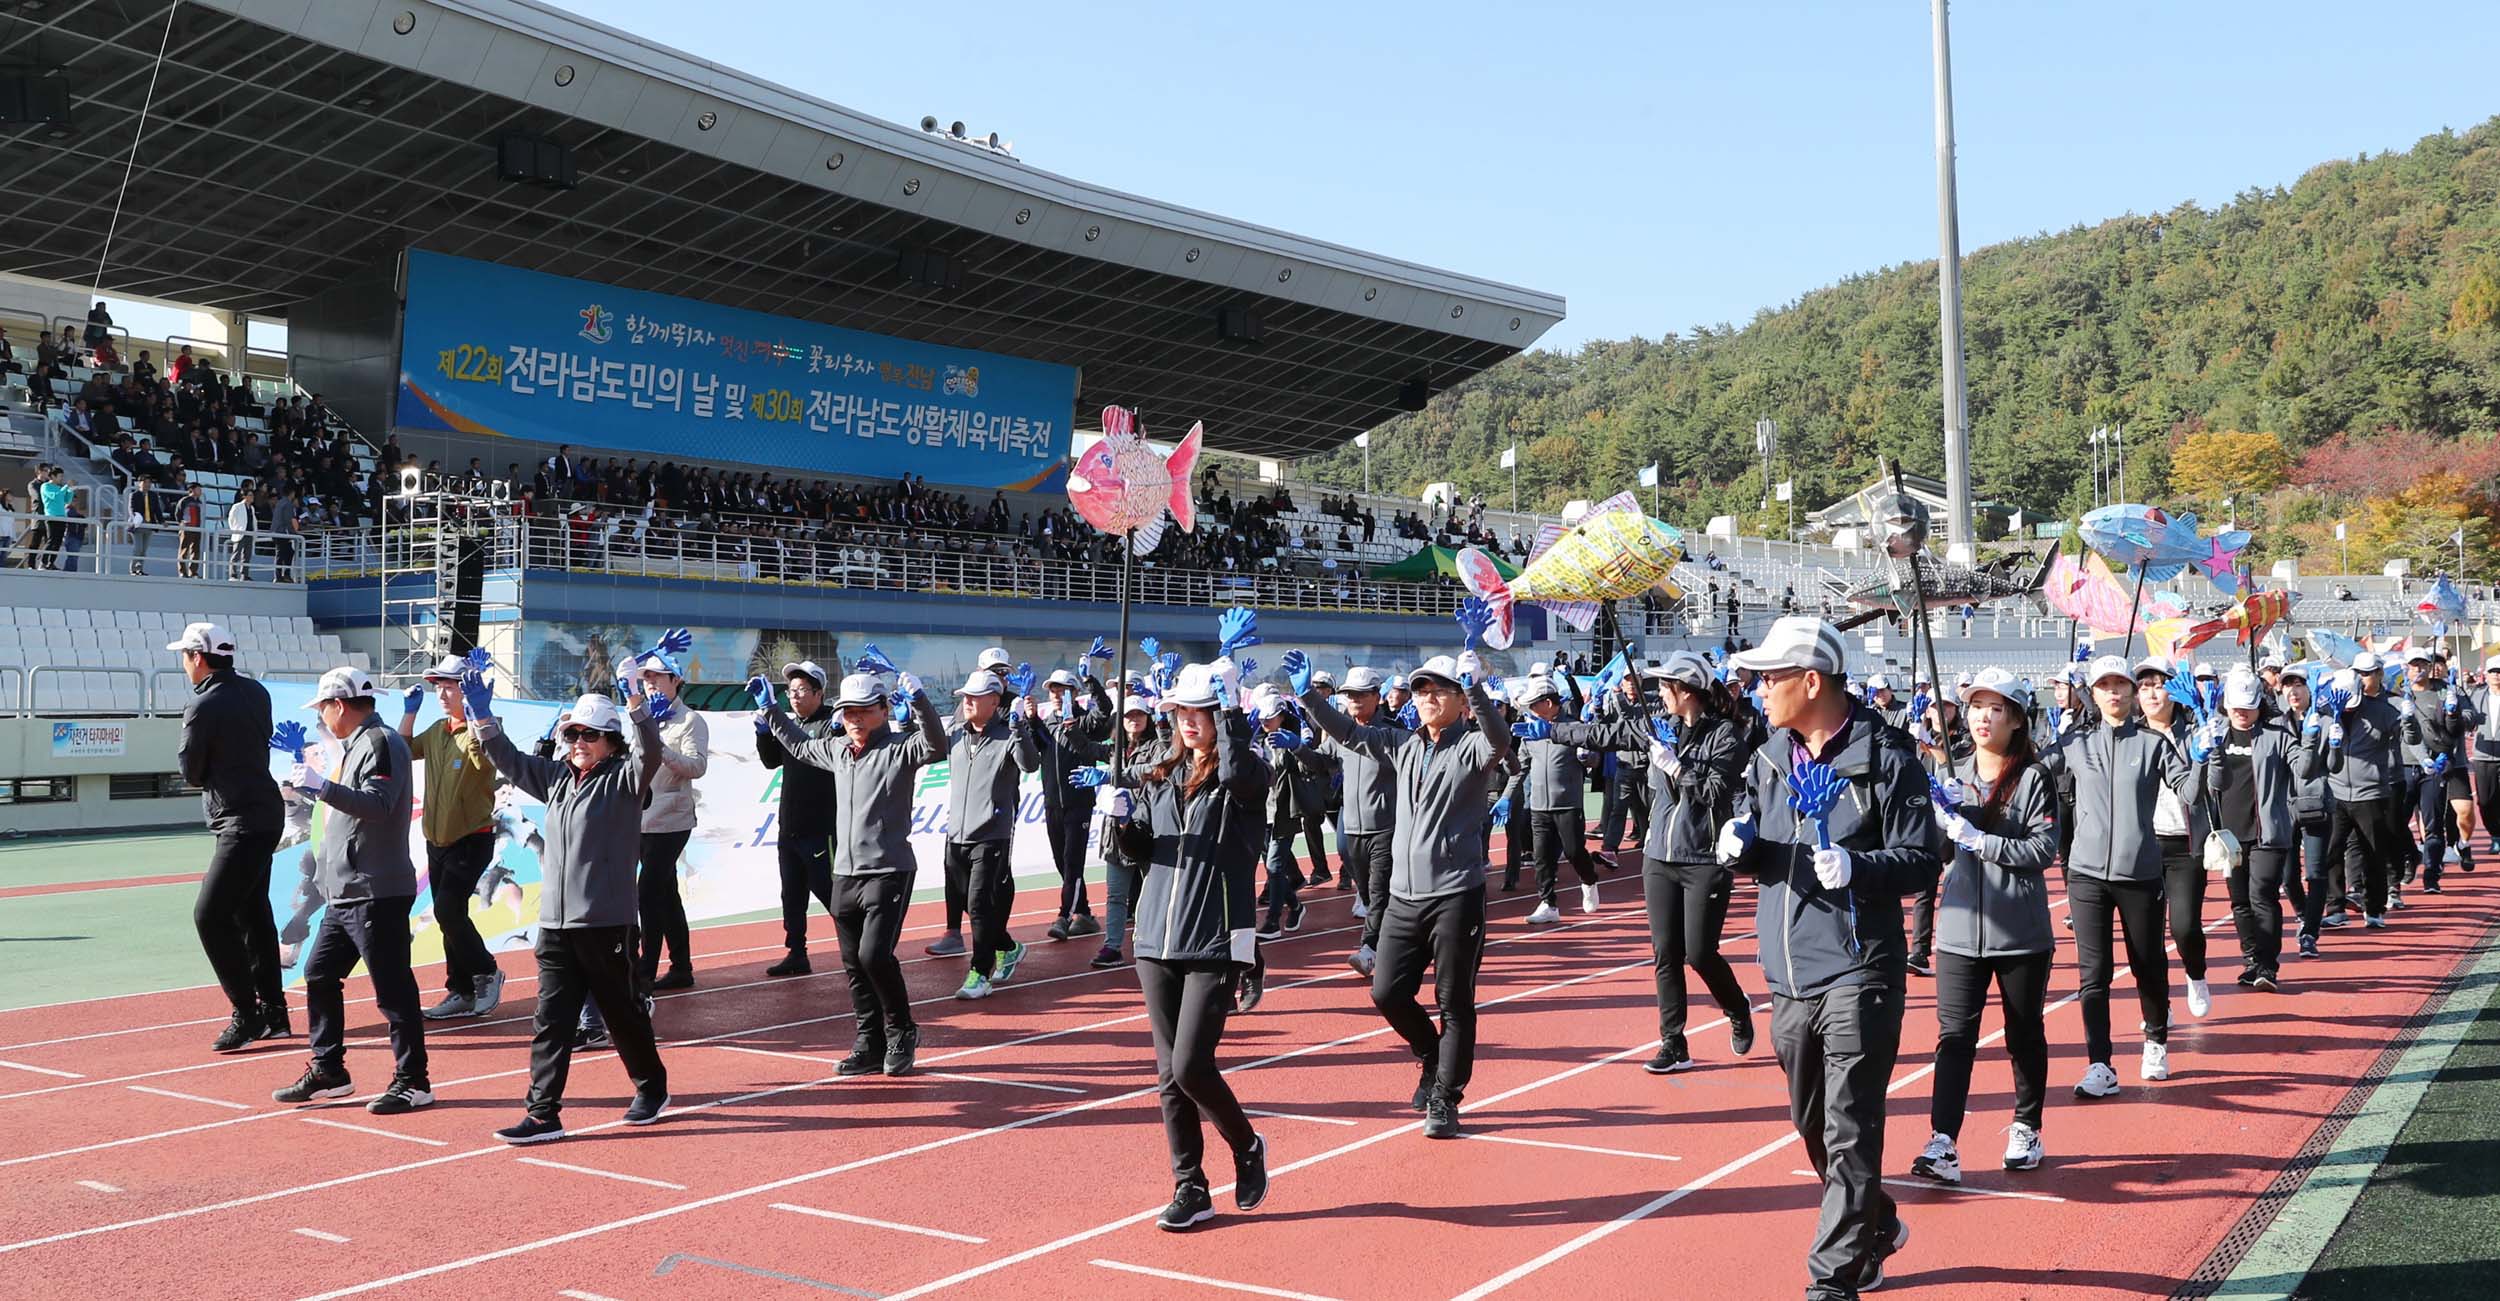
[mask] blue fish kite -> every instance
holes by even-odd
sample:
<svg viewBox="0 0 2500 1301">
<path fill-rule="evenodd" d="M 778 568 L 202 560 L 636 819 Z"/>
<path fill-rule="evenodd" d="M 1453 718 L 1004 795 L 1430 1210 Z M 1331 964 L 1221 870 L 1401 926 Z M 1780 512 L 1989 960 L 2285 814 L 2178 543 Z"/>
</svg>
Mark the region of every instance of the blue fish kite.
<svg viewBox="0 0 2500 1301">
<path fill-rule="evenodd" d="M 2441 573 L 2435 579 L 2429 591 L 2416 605 L 2417 614 L 2431 624 L 2433 636 L 2446 636 L 2451 629 L 2464 621 L 2466 610 L 2465 596 L 2445 574 Z"/>
<path fill-rule="evenodd" d="M 2190 567 L 2207 577 L 2220 590 L 2235 597 L 2244 589 L 2237 562 L 2253 536 L 2246 530 L 2231 530 L 2200 538 L 2194 513 L 2173 516 L 2157 507 L 2135 504 L 2120 504 L 2095 509 L 2084 516 L 2078 529 L 2085 544 L 2111 562 L 2140 570 L 2145 578 L 2164 583 Z"/>
</svg>

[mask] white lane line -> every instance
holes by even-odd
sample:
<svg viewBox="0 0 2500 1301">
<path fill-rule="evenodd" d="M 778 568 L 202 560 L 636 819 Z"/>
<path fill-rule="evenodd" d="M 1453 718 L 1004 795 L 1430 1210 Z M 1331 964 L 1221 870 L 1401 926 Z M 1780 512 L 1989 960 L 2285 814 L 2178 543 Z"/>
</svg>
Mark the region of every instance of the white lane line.
<svg viewBox="0 0 2500 1301">
<path fill-rule="evenodd" d="M 294 1234 L 332 1244 L 345 1244 L 351 1241 L 348 1237 L 309 1228 L 299 1227 L 292 1230 Z"/>
<path fill-rule="evenodd" d="M 242 1111 L 252 1110 L 251 1105 L 193 1094 L 141 1085 L 128 1085 L 131 1091 L 178 1100 L 198 1103 Z"/>
<path fill-rule="evenodd" d="M 441 1147 L 451 1146 L 447 1141 L 398 1132 L 341 1121 L 306 1116 L 299 1118 L 305 1123 L 381 1137 L 401 1141 Z"/>
<path fill-rule="evenodd" d="M 942 1072 L 930 1072 L 934 1078 L 1052 1092 L 1061 1094 L 1082 1096 L 1085 1090 L 1078 1088 L 980 1075 Z"/>
<path fill-rule="evenodd" d="M 4 1060 L 0 1060 L 0 1068 L 6 1068 L 60 1078 L 75 1080 L 82 1080 L 88 1078 L 79 1073 Z"/>
<path fill-rule="evenodd" d="M 572 1299 L 570 1301 L 616 1301 L 616 1299 L 588 1291 L 576 1289 L 566 1289 L 557 1291 L 556 1296 Z"/>
<path fill-rule="evenodd" d="M 1119 1094 L 1091 1099 L 1049 1112 L 1039 1113 L 978 1130 L 961 1131 L 901 1149 L 878 1152 L 843 1163 L 571 1231 L 312 1295 L 301 1301 L 327 1301 L 399 1285 L 604 1234 L 903 1159 L 1155 1095 L 1157 1088 L 1152 1085 Z M 61 1234 L 22 1243 L 0 1244 L 0 1255 L 33 1246 L 226 1209 L 443 1162 L 494 1149 L 479 1149 L 409 1165 L 243 1199 L 211 1207 L 172 1212 L 156 1217 Z M 888 1299 L 901 1301 L 1050 1252 L 1078 1241 L 1152 1218 L 1161 1208 L 1153 1208 L 1083 1234 L 1027 1251 Z M 1230 1068 L 1227 1073 L 1252 1070 L 1394 1032 L 1386 1026 L 1323 1043 L 1310 1045 Z M 1490 1007 L 1600 979 L 1651 965 L 1647 958 L 1503 996 L 1480 1005 Z M 1485 1105 L 1656 1048 L 1654 1041 L 1566 1071 L 1535 1084 L 1484 1100 Z M 839 1082 L 841 1077 L 827 1077 L 699 1106 L 725 1105 L 753 1097 L 788 1092 Z M 1530 939 L 1539 939 L 1607 919 L 1595 918 L 1494 941 L 1486 947 Z M 1082 1026 L 962 1051 L 962 1055 L 1081 1032 Z M 1420 1120 L 1394 1128 L 1341 1151 L 1421 1128 Z M 1343 971 L 1294 983 L 1305 984 L 1343 978 L 1350 973 Z M 1282 1168 L 1278 1173 L 1294 1170 L 1321 1158 L 1310 1158 Z M 1145 1014 L 1139 1012 L 1113 1021 L 1142 1020 Z"/>
<path fill-rule="evenodd" d="M 2011 1190 L 1992 1189 L 1955 1184 L 1942 1184 L 1925 1180 L 1894 1177 L 1884 1177 L 1879 1181 L 1888 1185 L 1937 1193 L 2016 1199 L 2055 1203 L 2064 1203 L 2067 1199 L 2052 1195 Z M 1819 1176 L 1808 1170 L 1791 1170 L 1789 1174 L 1802 1178 L 1819 1180 Z"/>
<path fill-rule="evenodd" d="M 1682 1161 L 1681 1156 L 1545 1140 L 1533 1139 L 1495 1133 L 1463 1132 L 1460 1137 L 1467 1139 L 1598 1155 L 1671 1162 Z"/>
<path fill-rule="evenodd" d="M 968 1244 L 984 1244 L 989 1240 L 981 1237 L 783 1202 L 770 1203 L 771 1209 L 870 1227 L 880 1228 Z"/>
<path fill-rule="evenodd" d="M 1290 1121 L 1316 1123 L 1343 1126 L 1354 1126 L 1359 1122 L 1349 1119 L 1248 1108 L 1244 1108 L 1244 1114 Z"/>
<path fill-rule="evenodd" d="M 519 1163 L 540 1167 L 678 1191 L 686 1191 L 685 1185 L 667 1181 L 564 1163 L 533 1157 L 520 1157 Z"/>
<path fill-rule="evenodd" d="M 1087 1263 L 1099 1267 L 1177 1282 L 1191 1283 L 1211 1288 L 1267 1297 L 1283 1298 L 1287 1301 L 1333 1301 L 1333 1299 L 1308 1293 L 1237 1282 L 1097 1258 Z"/>
<path fill-rule="evenodd" d="M 124 1189 L 108 1184 L 91 1180 L 78 1180 L 77 1185 L 100 1193 L 113 1194 L 121 1193 Z"/>
</svg>

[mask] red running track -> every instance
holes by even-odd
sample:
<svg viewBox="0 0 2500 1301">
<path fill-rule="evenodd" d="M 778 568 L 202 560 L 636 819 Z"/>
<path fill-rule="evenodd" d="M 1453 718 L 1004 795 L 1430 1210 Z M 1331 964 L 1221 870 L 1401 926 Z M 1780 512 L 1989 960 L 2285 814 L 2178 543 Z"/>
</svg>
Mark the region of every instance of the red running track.
<svg viewBox="0 0 2500 1301">
<path fill-rule="evenodd" d="M 1223 1060 L 1271 1146 L 1276 1182 L 1267 1207 L 1175 1237 L 1147 1222 L 1169 1192 L 1146 1031 L 1129 970 L 1090 971 L 1091 941 L 1037 945 L 1022 973 L 986 1003 L 952 1002 L 961 961 L 920 958 L 937 909 L 915 910 L 908 971 L 925 1027 L 919 1076 L 835 1079 L 852 1030 L 829 938 L 813 978 L 765 982 L 778 923 L 703 932 L 700 989 L 663 1000 L 659 1017 L 677 1108 L 648 1130 L 616 1125 L 628 1088 L 608 1054 L 577 1056 L 564 1142 L 517 1150 L 490 1141 L 525 1087 L 530 986 L 518 979 L 497 1017 L 432 1027 L 437 1106 L 408 1118 L 373 1119 L 355 1105 L 281 1109 L 266 1098 L 301 1069 L 301 1044 L 234 1058 L 207 1057 L 202 1041 L 219 1018 L 213 989 L 0 1014 L 0 1295 L 439 1296 L 658 1298 L 798 1295 L 1425 1298 L 1623 1293 L 1796 1296 L 1815 1203 L 1767 1044 L 1734 1063 L 1713 1010 L 1694 1009 L 1698 1070 L 1660 1080 L 1636 1069 L 1656 1043 L 1643 918 L 1620 875 L 1601 913 L 1529 930 L 1526 896 L 1496 897 L 1482 980 L 1483 1040 L 1462 1142 L 1429 1143 L 1404 1105 L 1413 1067 L 1341 959 L 1353 940 L 1344 894 L 1319 890 L 1304 930 L 1268 946 L 1272 993 L 1229 1031 Z M 2130 1034 L 2120 1033 L 2122 1097 L 2082 1104 L 2069 1091 L 2082 1066 L 2069 945 L 2052 988 L 2049 1166 L 2020 1176 L 1993 1168 L 2012 1084 L 1993 1037 L 1982 1048 L 1965 1135 L 1965 1189 L 1895 1188 L 1914 1234 L 1887 1287 L 1975 1297 L 2167 1295 L 2210 1251 L 2500 912 L 2489 878 L 2457 874 L 2382 931 L 2330 931 L 2325 959 L 2287 964 L 2284 995 L 2233 988 L 2236 953 L 2219 887 L 2207 892 L 2216 1007 L 2191 1022 L 2174 987 L 2173 1079 L 2140 1086 Z M 1924 1140 L 1933 998 L 1913 977 L 1885 1162 L 1901 1173 Z M 388 1078 L 378 1018 L 357 1003 L 350 1066 L 368 1087 Z M 1749 891 L 1740 891 L 1728 947 L 1756 1000 Z M 2112 1020 L 2132 1024 L 2132 992 L 2122 974 Z"/>
</svg>

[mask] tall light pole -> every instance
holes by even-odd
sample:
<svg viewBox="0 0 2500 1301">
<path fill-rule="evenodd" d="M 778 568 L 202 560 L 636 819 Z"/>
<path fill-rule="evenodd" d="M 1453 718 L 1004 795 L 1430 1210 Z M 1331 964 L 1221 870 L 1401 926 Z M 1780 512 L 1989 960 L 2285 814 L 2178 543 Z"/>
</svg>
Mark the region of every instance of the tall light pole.
<svg viewBox="0 0 2500 1301">
<path fill-rule="evenodd" d="M 2117 500 L 2123 503 L 2126 499 L 2124 472 L 2124 424 L 2121 422 L 2112 429 L 2116 452 Z"/>
<path fill-rule="evenodd" d="M 2235 496 L 2227 496 L 2222 500 L 2228 513 L 2228 522 L 2226 527 L 2231 530 L 2237 530 Z"/>
<path fill-rule="evenodd" d="M 2096 426 L 2088 433 L 2092 482 L 2093 504 L 2096 509 L 2103 504 L 2106 487 L 2104 479 L 2101 448 L 2103 437 L 2103 428 Z"/>
<path fill-rule="evenodd" d="M 1946 492 L 1949 534 L 1948 555 L 1967 563 L 1973 557 L 1975 537 L 1971 496 L 1961 311 L 1961 297 L 1947 0 L 1931 0 L 1934 60 L 1935 139 L 1940 238 L 1939 288 L 1941 312 L 1943 411 Z"/>
</svg>

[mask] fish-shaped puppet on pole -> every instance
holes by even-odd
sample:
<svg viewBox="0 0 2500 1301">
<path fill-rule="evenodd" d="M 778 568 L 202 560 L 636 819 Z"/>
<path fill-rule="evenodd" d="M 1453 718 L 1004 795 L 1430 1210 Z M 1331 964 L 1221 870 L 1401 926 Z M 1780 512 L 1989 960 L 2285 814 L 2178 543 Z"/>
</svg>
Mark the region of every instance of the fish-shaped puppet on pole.
<svg viewBox="0 0 2500 1301">
<path fill-rule="evenodd" d="M 1129 409 L 1108 405 L 1102 411 L 1103 438 L 1074 462 L 1067 482 L 1071 503 L 1080 516 L 1103 532 L 1127 538 L 1133 555 L 1148 554 L 1161 542 L 1167 514 L 1185 532 L 1194 530 L 1195 516 L 1190 484 L 1204 435 L 1202 422 L 1195 424 L 1167 458 L 1149 446 Z"/>
<path fill-rule="evenodd" d="M 1923 504 L 1898 489 L 1860 494 L 1861 510 L 1874 529 L 1886 560 L 1878 576 L 1848 591 L 1846 601 L 1864 611 L 1901 614 L 1906 620 L 1920 609 L 1947 609 L 1976 605 L 2035 593 L 2048 571 L 2045 564 L 2018 578 L 2010 570 L 2012 559 L 1998 565 L 1976 567 L 1939 559 L 1925 546 L 1930 520 Z"/>
<path fill-rule="evenodd" d="M 2205 575 L 2218 589 L 2235 596 L 2244 590 L 2237 560 L 2252 538 L 2245 530 L 2229 530 L 2209 538 L 2199 537 L 2194 513 L 2174 516 L 2154 506 L 2124 503 L 2094 509 L 2082 518 L 2078 531 L 2088 547 L 2109 561 L 2133 569 L 2137 577 L 2121 654 L 2129 654 L 2145 581 L 2166 581 L 2191 568 Z"/>
<path fill-rule="evenodd" d="M 2253 590 L 2215 617 L 2199 619 L 2183 616 L 2163 616 L 2145 624 L 2146 641 L 2153 654 L 2173 660 L 2226 632 L 2236 632 L 2236 644 L 2244 648 L 2255 644 L 2287 616 L 2295 599 L 2290 589 Z"/>
<path fill-rule="evenodd" d="M 1462 550 L 1456 560 L 1460 579 L 1472 594 L 1484 600 L 1493 617 L 1482 639 L 1488 648 L 1509 648 L 1515 631 L 1515 603 L 1524 601 L 1542 604 L 1582 632 L 1592 628 L 1604 603 L 1633 598 L 1655 586 L 1674 598 L 1682 595 L 1669 576 L 1686 555 L 1680 530 L 1645 515 L 1635 493 L 1627 491 L 1598 504 L 1572 526 L 1538 549 L 1515 577 L 1505 582 L 1489 556 L 1473 547 Z"/>
<path fill-rule="evenodd" d="M 2415 606 L 2417 615 L 2431 624 L 2433 637 L 2443 637 L 2463 624 L 2466 612 L 2466 600 L 2460 589 L 2442 572 L 2436 576 L 2429 590 Z"/>
<path fill-rule="evenodd" d="M 2043 586 L 2045 599 L 2052 608 L 2099 634 L 2119 635 L 2128 621 L 2131 598 L 2127 587 L 2119 581 L 2102 558 L 2088 552 L 2080 560 L 2062 553 L 2055 557 Z M 2141 612 L 2144 618 L 2155 621 L 2186 617 L 2186 603 L 2170 593 L 2157 591 L 2143 594 Z"/>
</svg>

